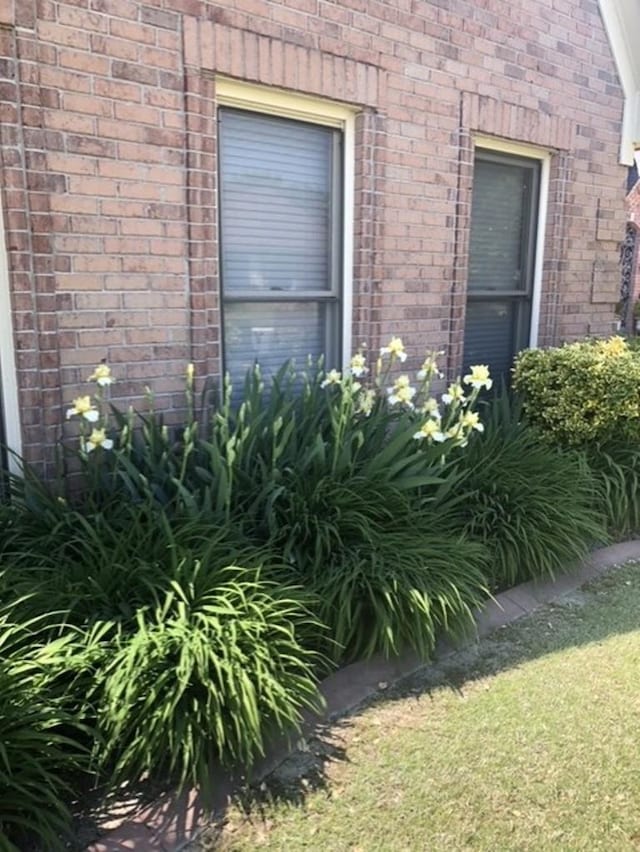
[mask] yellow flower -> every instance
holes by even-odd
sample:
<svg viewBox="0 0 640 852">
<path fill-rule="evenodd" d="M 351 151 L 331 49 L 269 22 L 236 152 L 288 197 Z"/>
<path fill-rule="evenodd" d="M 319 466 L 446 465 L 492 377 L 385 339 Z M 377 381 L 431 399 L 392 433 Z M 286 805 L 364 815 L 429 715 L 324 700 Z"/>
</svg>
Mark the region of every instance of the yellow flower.
<svg viewBox="0 0 640 852">
<path fill-rule="evenodd" d="M 186 370 L 186 374 L 187 380 L 190 385 L 193 381 L 195 373 L 195 367 L 193 363 L 188 363 Z"/>
<path fill-rule="evenodd" d="M 325 379 L 321 384 L 321 388 L 324 388 L 330 385 L 341 385 L 341 373 L 333 368 L 332 370 L 327 373 Z"/>
<path fill-rule="evenodd" d="M 91 452 L 97 448 L 101 447 L 106 450 L 112 449 L 113 445 L 113 441 L 106 437 L 106 433 L 104 429 L 98 429 L 94 428 L 84 445 L 84 448 L 87 453 Z"/>
<path fill-rule="evenodd" d="M 614 336 L 608 340 L 599 342 L 598 347 L 604 356 L 618 356 L 628 352 L 628 347 L 625 339 L 619 336 Z"/>
<path fill-rule="evenodd" d="M 445 353 L 441 351 L 437 353 L 434 352 L 427 356 L 421 367 L 420 371 L 416 374 L 419 381 L 425 381 L 430 379 L 434 376 L 441 378 L 443 374 L 438 369 L 436 357 Z"/>
<path fill-rule="evenodd" d="M 395 380 L 393 388 L 388 389 L 389 396 L 389 400 L 392 405 L 399 404 L 404 404 L 413 407 L 412 400 L 416 393 L 415 388 L 411 387 L 409 376 L 405 375 L 401 375 Z"/>
<path fill-rule="evenodd" d="M 439 406 L 437 400 L 433 397 L 428 397 L 419 410 L 423 411 L 422 412 L 430 415 L 433 417 L 440 417 Z"/>
<path fill-rule="evenodd" d="M 369 389 L 360 393 L 357 399 L 357 406 L 356 413 L 363 414 L 366 418 L 371 414 L 376 398 L 376 394 L 374 390 Z"/>
<path fill-rule="evenodd" d="M 91 422 L 96 422 L 99 417 L 99 413 L 93 404 L 90 396 L 87 395 L 76 398 L 73 402 L 71 408 L 67 409 L 66 414 L 66 418 L 68 419 L 73 416 L 78 415 Z"/>
<path fill-rule="evenodd" d="M 480 422 L 478 413 L 471 411 L 466 411 L 461 418 L 460 422 L 463 428 L 470 430 L 474 429 L 480 432 L 484 432 L 484 425 Z"/>
<path fill-rule="evenodd" d="M 89 376 L 88 381 L 94 381 L 101 386 L 108 386 L 114 382 L 109 365 L 102 363 L 96 367 L 91 376 Z"/>
<path fill-rule="evenodd" d="M 417 440 L 421 440 L 426 439 L 430 441 L 441 442 L 445 440 L 445 436 L 441 430 L 439 420 L 429 419 L 422 426 L 418 432 L 414 433 L 413 438 Z"/>
<path fill-rule="evenodd" d="M 448 392 L 442 395 L 442 401 L 446 404 L 459 403 L 465 400 L 464 390 L 459 382 L 449 385 Z"/>
<path fill-rule="evenodd" d="M 490 389 L 492 385 L 492 381 L 489 376 L 489 368 L 485 365 L 476 365 L 470 367 L 471 373 L 465 376 L 463 380 L 465 384 L 470 384 L 473 388 L 478 389 L 485 387 L 486 389 Z"/>
<path fill-rule="evenodd" d="M 402 340 L 398 337 L 392 337 L 388 345 L 380 349 L 380 355 L 389 355 L 393 358 L 397 358 L 402 362 L 406 361 L 407 355 Z"/>
<path fill-rule="evenodd" d="M 351 374 L 357 377 L 363 376 L 367 371 L 365 356 L 360 351 L 352 357 L 350 364 L 350 370 Z"/>
</svg>

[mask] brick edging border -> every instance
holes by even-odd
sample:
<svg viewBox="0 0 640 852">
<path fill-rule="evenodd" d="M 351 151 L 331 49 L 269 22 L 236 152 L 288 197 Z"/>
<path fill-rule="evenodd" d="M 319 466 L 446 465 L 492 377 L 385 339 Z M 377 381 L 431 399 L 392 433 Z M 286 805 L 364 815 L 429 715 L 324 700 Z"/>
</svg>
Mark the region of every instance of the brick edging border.
<svg viewBox="0 0 640 852">
<path fill-rule="evenodd" d="M 197 836 L 212 810 L 224 807 L 238 780 L 225 773 L 220 773 L 219 781 L 214 782 L 215 789 L 214 801 L 205 809 L 198 794 L 192 790 L 179 795 L 169 795 L 127 817 L 102 824 L 102 830 L 115 826 L 100 839 L 87 848 L 89 852 L 177 852 Z M 465 643 L 468 644 L 530 613 L 539 606 L 573 591 L 612 568 L 640 558 L 640 540 L 631 540 L 593 551 L 577 570 L 548 581 L 529 581 L 500 594 L 490 601 L 475 615 L 476 630 Z M 321 715 L 308 715 L 303 724 L 302 737 L 311 732 L 315 726 L 345 714 L 379 692 L 381 683 L 390 685 L 414 673 L 425 664 L 415 652 L 409 652 L 389 660 L 381 656 L 347 666 L 333 673 L 321 683 L 320 690 L 326 702 L 325 712 Z M 290 739 L 282 739 L 256 769 L 255 780 L 259 781 L 275 769 L 288 755 L 293 744 Z M 441 659 L 459 650 L 446 642 L 440 642 L 433 659 Z"/>
</svg>

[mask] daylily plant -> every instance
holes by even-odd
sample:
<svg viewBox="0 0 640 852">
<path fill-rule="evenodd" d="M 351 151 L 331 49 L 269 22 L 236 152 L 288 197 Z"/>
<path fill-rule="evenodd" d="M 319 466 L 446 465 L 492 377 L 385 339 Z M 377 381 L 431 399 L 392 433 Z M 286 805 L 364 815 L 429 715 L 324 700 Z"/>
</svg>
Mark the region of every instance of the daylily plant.
<svg viewBox="0 0 640 852">
<path fill-rule="evenodd" d="M 88 454 L 99 448 L 106 450 L 112 450 L 115 442 L 107 435 L 108 419 L 104 411 L 105 391 L 115 380 L 107 363 L 98 364 L 87 381 L 96 383 L 96 388 L 93 395 L 82 395 L 74 399 L 71 407 L 67 409 L 66 414 L 67 420 L 75 416 L 80 417 L 80 449 L 82 453 Z M 91 431 L 88 430 L 87 423 L 92 425 Z"/>
<path fill-rule="evenodd" d="M 413 436 L 415 440 L 429 443 L 465 446 L 473 431 L 482 432 L 484 428 L 477 413 L 473 409 L 481 389 L 491 389 L 492 382 L 487 364 L 470 366 L 470 372 L 461 379 L 452 382 L 438 400 L 429 394 L 432 381 L 444 377 L 438 367 L 438 358 L 443 352 L 428 352 L 416 376 L 416 385 L 412 384 L 409 374 L 402 374 L 393 378 L 388 375 L 396 364 L 405 362 L 407 354 L 401 337 L 393 336 L 387 345 L 381 347 L 373 375 L 371 388 L 362 388 L 360 382 L 353 381 L 353 377 L 363 378 L 368 372 L 364 343 L 353 356 L 344 375 L 334 369 L 325 373 L 320 383 L 321 388 L 352 396 L 356 393 L 353 416 L 370 416 L 378 399 L 385 399 L 388 405 L 404 411 L 417 419 L 421 416 L 425 418 Z"/>
</svg>

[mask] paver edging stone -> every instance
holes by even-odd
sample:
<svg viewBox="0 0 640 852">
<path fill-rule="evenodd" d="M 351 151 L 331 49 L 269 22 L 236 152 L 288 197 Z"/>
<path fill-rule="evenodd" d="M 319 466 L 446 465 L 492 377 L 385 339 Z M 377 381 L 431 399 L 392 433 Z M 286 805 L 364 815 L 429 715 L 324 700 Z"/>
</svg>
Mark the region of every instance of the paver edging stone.
<svg viewBox="0 0 640 852">
<path fill-rule="evenodd" d="M 180 795 L 170 795 L 147 807 L 87 848 L 89 852 L 177 852 L 196 837 L 210 813 L 225 807 L 237 781 L 230 774 L 219 771 L 220 778 L 214 777 L 215 801 L 208 801 L 206 809 L 199 793 L 188 791 Z M 560 576 L 553 580 L 527 582 L 499 594 L 475 614 L 475 630 L 465 642 L 455 647 L 446 641 L 440 641 L 433 658 L 441 659 L 484 636 L 530 613 L 538 607 L 572 592 L 609 569 L 640 558 L 640 540 L 630 540 L 593 551 L 578 570 Z M 301 731 L 295 738 L 284 737 L 276 743 L 255 771 L 252 780 L 259 782 L 285 760 L 294 745 L 310 733 L 318 725 L 334 719 L 351 711 L 384 688 L 414 673 L 427 664 L 414 651 L 389 659 L 379 656 L 347 666 L 333 673 L 319 685 L 326 704 L 324 714 L 306 714 Z"/>
</svg>

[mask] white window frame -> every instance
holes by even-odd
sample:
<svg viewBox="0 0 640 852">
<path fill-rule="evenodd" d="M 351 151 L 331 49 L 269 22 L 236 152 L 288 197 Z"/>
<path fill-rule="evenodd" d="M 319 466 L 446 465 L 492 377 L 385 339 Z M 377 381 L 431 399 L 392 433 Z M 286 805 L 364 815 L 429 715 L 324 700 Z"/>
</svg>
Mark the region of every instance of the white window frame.
<svg viewBox="0 0 640 852">
<path fill-rule="evenodd" d="M 342 250 L 340 316 L 343 367 L 347 366 L 351 358 L 353 296 L 354 207 L 355 163 L 355 125 L 356 109 L 337 103 L 280 89 L 262 86 L 222 77 L 215 77 L 216 107 L 229 107 L 341 129 L 343 136 L 343 163 L 342 184 L 343 201 L 342 220 Z"/>
<path fill-rule="evenodd" d="M 20 422 L 13 322 L 13 315 L 10 295 L 8 257 L 6 245 L 3 215 L 0 208 L 0 374 L 2 405 L 0 415 L 3 419 L 5 440 L 9 450 L 20 456 L 22 451 L 21 426 Z M 10 452 L 8 461 L 10 472 L 18 473 L 19 467 L 16 459 Z"/>
<path fill-rule="evenodd" d="M 552 151 L 541 147 L 518 143 L 486 136 L 478 135 L 473 137 L 474 147 L 474 152 L 486 150 L 498 153 L 510 154 L 540 161 L 540 182 L 538 203 L 535 253 L 531 302 L 531 316 L 529 334 L 529 348 L 537 349 L 539 330 L 539 319 L 544 261 L 546 227 L 549 196 L 549 182 Z"/>
</svg>

